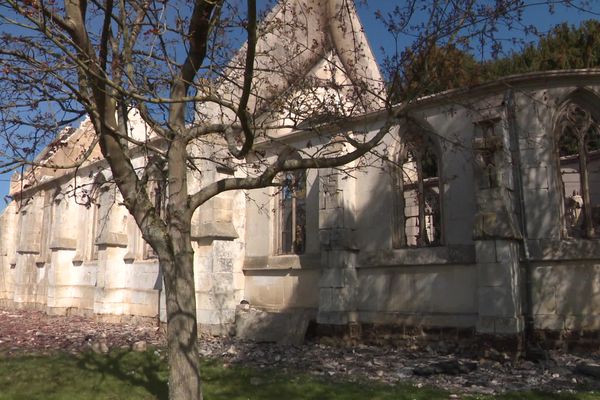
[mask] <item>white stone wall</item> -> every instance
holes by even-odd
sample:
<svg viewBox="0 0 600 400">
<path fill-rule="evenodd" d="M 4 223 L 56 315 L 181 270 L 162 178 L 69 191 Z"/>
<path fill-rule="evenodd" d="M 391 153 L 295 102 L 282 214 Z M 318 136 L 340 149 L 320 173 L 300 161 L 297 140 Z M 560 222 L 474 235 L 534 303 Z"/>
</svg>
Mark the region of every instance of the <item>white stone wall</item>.
<svg viewBox="0 0 600 400">
<path fill-rule="evenodd" d="M 344 189 L 343 197 L 353 196 L 353 207 L 345 211 L 340 220 L 354 219 L 352 240 L 356 247 L 356 280 L 348 278 L 344 270 L 326 270 L 333 259 L 323 256 L 323 247 L 331 234 L 323 232 L 324 222 L 319 220 L 321 231 L 320 295 L 317 303 L 297 300 L 293 293 L 310 293 L 315 279 L 305 279 L 303 289 L 295 284 L 301 274 L 314 276 L 311 270 L 285 271 L 284 266 L 291 268 L 299 262 L 291 259 L 278 264 L 279 270 L 269 266 L 275 265 L 272 248 L 264 239 L 272 223 L 268 213 L 259 213 L 249 202 L 246 271 L 246 294 L 255 306 L 278 311 L 297 306 L 357 313 L 359 322 L 439 326 L 473 327 L 482 333 L 513 334 L 523 329 L 524 268 L 532 268 L 534 277 L 534 309 L 536 327 L 556 329 L 596 329 L 598 308 L 595 302 L 595 263 L 588 259 L 600 259 L 599 245 L 595 240 L 579 245 L 563 241 L 560 234 L 561 197 L 554 148 L 554 115 L 562 100 L 577 87 L 562 84 L 555 87 L 529 88 L 514 90 L 514 109 L 508 110 L 510 92 L 501 90 L 495 95 L 483 95 L 449 105 L 432 101 L 429 106 L 417 109 L 414 115 L 427 123 L 441 146 L 441 167 L 444 237 L 444 246 L 427 249 L 392 249 L 392 181 L 384 163 L 370 160 L 365 168 L 354 173 L 354 189 Z M 480 121 L 492 120 L 500 140 L 497 176 L 503 189 L 477 194 L 472 142 Z M 510 215 L 510 221 L 500 221 L 494 234 L 510 231 L 512 236 L 473 241 L 478 201 L 487 205 L 482 218 L 491 218 L 496 194 L 501 196 L 505 209 L 494 218 Z M 399 140 L 391 135 L 378 150 L 392 157 Z M 526 230 L 521 233 L 518 185 L 522 185 Z M 599 192 L 594 171 L 590 179 L 592 196 Z M 255 196 L 259 204 L 268 204 L 268 195 L 264 192 Z M 551 266 L 540 266 L 540 257 L 551 260 Z M 574 287 L 572 282 L 588 282 L 590 287 Z M 530 262 L 523 260 L 524 242 Z M 318 218 L 328 218 L 332 212 L 321 213 Z M 373 123 L 369 129 L 374 132 L 379 124 Z"/>
<path fill-rule="evenodd" d="M 537 329 L 599 329 L 600 305 L 597 298 L 600 269 L 600 239 L 566 239 L 560 234 L 563 199 L 555 155 L 554 122 L 559 106 L 579 84 L 553 86 L 546 80 L 540 90 L 531 85 L 511 94 L 504 89 L 468 98 L 433 100 L 410 112 L 426 124 L 441 150 L 440 170 L 443 226 L 443 245 L 424 249 L 394 248 L 392 241 L 394 192 L 388 163 L 371 158 L 349 176 L 332 170 L 308 172 L 306 253 L 299 255 L 280 255 L 277 248 L 276 197 L 271 189 L 226 193 L 205 204 L 194 217 L 195 274 L 199 324 L 215 332 L 224 333 L 235 323 L 235 310 L 241 299 L 268 311 L 308 310 L 322 323 L 372 323 L 475 328 L 482 333 L 514 334 L 523 329 L 524 270 L 530 268 L 533 278 L 533 310 Z M 0 305 L 39 308 L 54 313 L 96 314 L 116 319 L 133 315 L 164 318 L 161 277 L 156 259 L 144 259 L 140 234 L 116 196 L 105 211 L 106 224 L 98 236 L 98 260 L 90 256 L 92 211 L 71 195 L 49 199 L 59 181 L 29 191 L 27 205 L 11 203 L 0 218 Z M 498 187 L 483 187 L 474 154 L 489 145 L 483 131 L 485 121 L 493 121 L 497 142 L 495 171 Z M 388 136 L 378 150 L 392 157 L 402 137 L 396 133 Z M 372 119 L 354 128 L 374 133 L 384 121 Z M 97 169 L 80 171 L 79 182 L 92 183 Z M 599 191 L 595 161 L 591 182 L 594 199 Z M 206 179 L 229 173 L 216 171 L 207 172 Z M 302 149 L 309 140 L 306 136 L 294 144 Z M 62 189 L 74 183 L 62 180 Z"/>
<path fill-rule="evenodd" d="M 533 290 L 535 325 L 537 329 L 562 330 L 600 330 L 600 261 L 579 261 L 565 260 L 560 262 L 550 261 L 533 263 L 534 272 L 533 277 L 534 281 Z"/>
</svg>

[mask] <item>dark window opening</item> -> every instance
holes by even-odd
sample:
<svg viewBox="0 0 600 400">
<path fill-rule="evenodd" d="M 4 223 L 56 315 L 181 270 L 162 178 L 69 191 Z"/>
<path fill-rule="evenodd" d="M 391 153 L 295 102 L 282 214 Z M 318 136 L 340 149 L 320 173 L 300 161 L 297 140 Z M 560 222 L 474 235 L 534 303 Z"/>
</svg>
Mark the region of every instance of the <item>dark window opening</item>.
<svg viewBox="0 0 600 400">
<path fill-rule="evenodd" d="M 302 254 L 305 252 L 306 234 L 306 175 L 304 171 L 286 172 L 283 181 L 283 185 L 279 197 L 280 212 L 279 216 L 280 222 L 280 241 L 279 250 L 280 254 Z"/>
<path fill-rule="evenodd" d="M 398 198 L 397 207 L 396 229 L 394 241 L 394 247 L 430 247 L 442 245 L 441 206 L 440 185 L 438 159 L 431 142 L 421 137 L 409 139 L 399 161 L 399 171 L 396 179 L 397 185 L 396 194 Z"/>
</svg>

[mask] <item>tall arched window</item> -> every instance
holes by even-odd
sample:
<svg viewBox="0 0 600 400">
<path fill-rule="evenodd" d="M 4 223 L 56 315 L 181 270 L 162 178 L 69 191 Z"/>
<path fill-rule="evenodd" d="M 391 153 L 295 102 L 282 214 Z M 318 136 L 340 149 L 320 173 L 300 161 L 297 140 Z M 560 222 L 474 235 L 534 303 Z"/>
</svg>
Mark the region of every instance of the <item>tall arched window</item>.
<svg viewBox="0 0 600 400">
<path fill-rule="evenodd" d="M 596 232 L 600 226 L 600 127 L 597 120 L 587 108 L 577 102 L 569 102 L 563 106 L 558 119 L 557 140 L 557 150 L 559 162 L 560 180 L 562 185 L 564 202 L 564 217 L 563 236 L 577 238 L 592 238 L 597 236 Z"/>
<path fill-rule="evenodd" d="M 395 167 L 394 192 L 395 203 L 393 244 L 395 248 L 408 247 L 421 247 L 438 246 L 442 244 L 443 237 L 442 224 L 442 206 L 441 202 L 438 155 L 432 142 L 427 133 L 422 131 L 411 132 L 402 136 L 403 144 L 398 156 L 397 163 Z"/>
<path fill-rule="evenodd" d="M 98 248 L 97 243 L 102 233 L 107 227 L 109 212 L 114 200 L 114 187 L 109 184 L 102 173 L 98 173 L 90 187 L 81 188 L 76 195 L 76 202 L 83 207 L 79 217 L 79 223 L 82 227 L 81 234 L 77 239 L 77 250 L 72 262 L 76 265 L 80 265 L 85 261 L 94 261 L 98 259 Z"/>
<path fill-rule="evenodd" d="M 167 192 L 168 188 L 166 178 L 166 173 L 162 171 L 159 173 L 153 174 L 152 178 L 149 182 L 147 187 L 149 197 L 154 206 L 159 218 L 164 218 L 166 214 L 167 200 Z M 143 259 L 154 259 L 159 257 L 147 242 L 143 241 L 144 245 L 143 252 Z"/>
<path fill-rule="evenodd" d="M 36 264 L 41 265 L 51 262 L 51 252 L 50 248 L 52 231 L 54 228 L 54 218 L 55 214 L 54 209 L 55 205 L 59 205 L 63 197 L 60 192 L 60 188 L 57 188 L 57 191 L 53 192 L 49 191 L 44 192 L 43 215 L 41 230 L 41 242 L 40 253 L 36 260 Z"/>
<path fill-rule="evenodd" d="M 279 254 L 301 254 L 305 252 L 306 238 L 306 174 L 304 170 L 286 172 L 282 178 L 282 187 L 279 193 L 278 200 L 278 228 L 279 226 L 278 250 Z"/>
<path fill-rule="evenodd" d="M 110 211 L 114 203 L 115 187 L 107 182 L 103 175 L 99 174 L 96 179 L 92 191 L 92 201 L 90 209 L 91 219 L 90 230 L 88 238 L 88 248 L 87 252 L 89 260 L 98 260 L 98 243 L 108 230 Z"/>
</svg>

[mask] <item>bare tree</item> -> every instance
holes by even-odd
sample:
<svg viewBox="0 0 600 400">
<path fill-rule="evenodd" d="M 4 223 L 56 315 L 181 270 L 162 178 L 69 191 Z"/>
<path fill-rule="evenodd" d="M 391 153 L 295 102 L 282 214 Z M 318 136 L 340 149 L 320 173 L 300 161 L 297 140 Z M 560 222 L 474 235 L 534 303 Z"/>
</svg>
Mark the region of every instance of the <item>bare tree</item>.
<svg viewBox="0 0 600 400">
<path fill-rule="evenodd" d="M 5 171 L 36 164 L 35 154 L 44 146 L 59 146 L 64 128 L 88 114 L 95 131 L 95 140 L 69 165 L 43 165 L 47 168 L 75 168 L 85 162 L 97 143 L 109 166 L 124 203 L 157 256 L 165 281 L 170 372 L 169 389 L 170 399 L 202 399 L 199 365 L 191 229 L 192 215 L 197 208 L 224 191 L 281 185 L 280 173 L 310 168 L 341 167 L 372 151 L 404 111 L 403 106 L 391 107 L 382 83 L 369 62 L 367 45 L 352 34 L 360 30 L 351 0 L 299 0 L 283 2 L 266 15 L 266 22 L 259 25 L 260 13 L 255 0 L 4 0 L 0 6 L 0 68 L 1 72 L 0 127 L 6 148 L 1 165 Z M 492 7 L 474 0 L 424 2 L 415 0 L 404 2 L 394 13 L 383 17 L 398 40 L 403 33 L 416 32 L 411 52 L 399 52 L 389 63 L 398 67 L 437 46 L 458 45 L 473 46 L 473 39 L 482 38 L 483 43 L 501 20 L 517 21 L 525 3 L 517 0 L 499 1 Z M 376 110 L 388 116 L 385 124 L 373 135 L 351 132 L 350 117 Z M 190 190 L 189 176 L 206 171 L 207 165 L 236 169 L 239 173 L 205 183 L 197 190 Z M 335 43 L 336 60 L 328 63 L 330 74 L 325 78 L 306 78 L 306 71 L 316 59 L 324 58 L 325 43 Z M 294 148 L 280 136 L 282 132 L 309 130 L 322 138 L 310 151 Z M 157 174 L 164 174 L 168 194 L 164 213 L 160 211 L 146 184 Z M 129 134 L 131 109 L 137 111 L 153 134 L 143 140 Z M 148 160 L 142 169 L 135 166 L 134 159 L 142 154 Z M 207 153 L 193 150 L 209 143 L 217 150 Z M 425 5 L 430 17 L 421 21 L 417 16 Z M 328 141 L 327 131 L 347 132 Z M 412 85 L 411 97 L 421 93 Z M 347 79 L 336 78 L 342 72 Z"/>
</svg>

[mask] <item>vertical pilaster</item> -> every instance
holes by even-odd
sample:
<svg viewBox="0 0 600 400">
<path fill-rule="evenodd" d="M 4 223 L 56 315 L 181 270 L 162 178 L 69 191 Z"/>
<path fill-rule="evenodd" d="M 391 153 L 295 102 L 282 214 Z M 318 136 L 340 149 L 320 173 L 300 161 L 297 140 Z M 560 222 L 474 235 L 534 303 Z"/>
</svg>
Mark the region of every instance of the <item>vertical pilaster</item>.
<svg viewBox="0 0 600 400">
<path fill-rule="evenodd" d="M 321 248 L 321 258 L 322 271 L 319 283 L 319 306 L 317 318 L 317 323 L 329 325 L 345 325 L 357 322 L 356 308 L 357 274 L 356 268 L 357 260 L 357 247 L 354 242 L 355 221 L 354 188 L 354 180 L 345 178 L 337 171 L 329 169 L 319 171 L 321 187 L 319 193 L 319 237 Z"/>
<path fill-rule="evenodd" d="M 235 201 L 244 194 L 227 192 L 213 198 L 201 206 L 196 212 L 192 221 L 192 237 L 195 242 L 194 274 L 196 291 L 198 323 L 202 329 L 213 334 L 228 334 L 235 323 L 235 311 L 237 305 L 242 298 L 243 288 L 242 269 L 243 251 L 243 244 L 238 234 L 238 230 L 243 231 L 243 208 L 243 201 Z M 212 179 L 218 179 L 231 172 L 225 171 L 211 171 Z"/>
<path fill-rule="evenodd" d="M 521 232 L 518 227 L 517 216 L 513 191 L 513 171 L 510 150 L 508 131 L 503 125 L 501 115 L 478 123 L 477 132 L 473 140 L 473 149 L 475 153 L 475 190 L 477 213 L 475 217 L 474 235 L 478 273 L 478 306 L 479 316 L 477 327 L 478 333 L 497 334 L 519 334 L 524 328 L 521 303 L 521 280 L 519 264 Z"/>
</svg>

